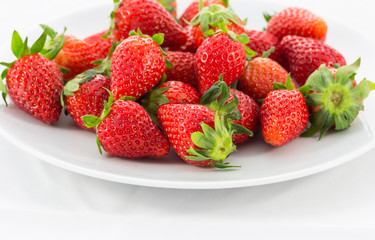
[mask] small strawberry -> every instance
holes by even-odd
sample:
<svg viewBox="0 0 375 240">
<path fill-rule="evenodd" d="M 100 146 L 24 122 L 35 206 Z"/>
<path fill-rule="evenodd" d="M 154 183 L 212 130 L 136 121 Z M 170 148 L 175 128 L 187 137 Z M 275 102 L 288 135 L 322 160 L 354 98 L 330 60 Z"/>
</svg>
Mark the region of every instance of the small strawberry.
<svg viewBox="0 0 375 240">
<path fill-rule="evenodd" d="M 128 158 L 157 157 L 165 156 L 170 152 L 170 147 L 167 139 L 153 122 L 145 110 L 137 103 L 127 98 L 124 98 L 114 101 L 112 93 L 108 91 L 110 96 L 106 102 L 105 100 L 103 112 L 100 117 L 89 115 L 84 116 L 83 120 L 87 128 L 91 128 L 96 127 L 97 131 L 97 143 L 101 153 L 101 147 L 109 153 L 113 155 Z"/>
<path fill-rule="evenodd" d="M 310 89 L 306 86 L 300 89 L 300 91 L 294 89 L 294 87 L 290 80 L 290 75 L 287 80 L 285 89 L 276 90 L 269 93 L 265 99 L 260 109 L 260 122 L 263 138 L 269 144 L 275 146 L 281 146 L 299 137 L 306 127 L 309 119 L 309 114 L 304 95 L 305 97 Z M 276 86 L 283 86 L 282 83 Z"/>
<path fill-rule="evenodd" d="M 44 32 L 29 49 L 27 37 L 24 42 L 17 31 L 13 32 L 11 48 L 13 53 L 18 59 L 11 63 L 0 63 L 8 67 L 1 73 L 0 89 L 5 102 L 7 93 L 18 108 L 32 115 L 37 119 L 45 123 L 52 123 L 57 121 L 61 113 L 60 94 L 63 88 L 62 73 L 57 64 L 51 61 L 61 49 L 64 43 L 64 36 L 61 35 L 55 39 L 55 46 L 50 45 L 48 49 L 44 48 L 47 38 L 47 32 L 52 30 L 46 26 Z M 2 81 L 6 77 L 6 86 Z"/>
<path fill-rule="evenodd" d="M 124 96 L 131 96 L 137 99 L 139 98 L 156 86 L 162 78 L 166 68 L 166 62 L 163 56 L 163 52 L 159 46 L 163 41 L 163 34 L 155 34 L 152 38 L 141 33 L 138 28 L 138 32 L 132 31 L 129 38 L 126 39 L 119 44 L 113 54 L 111 68 L 111 90 L 113 93 L 116 100 Z"/>
<path fill-rule="evenodd" d="M 108 34 L 109 36 L 114 29 L 116 32 L 115 36 L 117 41 L 120 41 L 128 37 L 130 31 L 140 29 L 143 33 L 151 36 L 158 33 L 163 33 L 165 37 L 165 41 L 163 47 L 176 46 L 183 45 L 186 41 L 186 35 L 183 30 L 182 26 L 177 23 L 173 17 L 160 3 L 155 0 L 124 0 L 120 2 L 119 0 L 114 0 L 115 6 L 111 16 L 111 26 Z"/>
<path fill-rule="evenodd" d="M 313 13 L 305 9 L 293 7 L 289 7 L 276 14 L 273 16 L 265 15 L 266 19 L 268 22 L 267 28 L 267 32 L 272 34 L 278 38 L 281 41 L 282 38 L 288 35 L 295 35 L 305 37 L 313 38 L 323 42 L 325 41 L 327 32 L 327 25 L 325 21 L 321 18 L 317 16 Z"/>
<path fill-rule="evenodd" d="M 266 97 L 268 93 L 274 90 L 273 87 L 274 83 L 277 82 L 285 84 L 288 74 L 286 70 L 276 62 L 270 58 L 264 57 L 257 57 L 248 62 L 248 64 L 243 74 L 239 79 L 238 86 L 239 90 L 240 90 L 247 94 L 253 99 L 258 102 Z"/>
<path fill-rule="evenodd" d="M 307 96 L 306 100 L 309 106 L 318 108 L 318 110 L 314 112 L 311 118 L 311 125 L 302 136 L 313 136 L 320 130 L 320 138 L 324 135 L 327 130 L 334 126 L 335 130 L 343 130 L 349 128 L 351 124 L 358 115 L 360 111 L 364 109 L 362 101 L 369 95 L 370 91 L 375 90 L 375 84 L 365 79 L 356 84 L 354 78 L 355 75 L 360 66 L 360 58 L 357 61 L 350 65 L 341 67 L 333 74 L 323 63 L 317 70 L 312 73 L 306 82 L 306 85 L 310 87 L 312 93 Z"/>
<path fill-rule="evenodd" d="M 326 64 L 328 67 L 332 67 L 336 64 L 341 66 L 346 65 L 345 58 L 336 50 L 318 40 L 296 36 L 285 36 L 281 42 L 281 48 L 284 55 L 285 56 L 289 66 L 289 69 L 293 78 L 298 84 L 303 85 L 306 81 L 309 76 L 322 64 Z"/>
<path fill-rule="evenodd" d="M 198 0 L 194 0 L 185 10 L 179 19 L 180 20 L 180 24 L 184 27 L 189 25 L 185 22 L 190 22 L 199 12 L 199 2 Z M 207 7 L 214 4 L 221 5 L 225 7 L 228 7 L 228 1 L 224 0 L 204 0 L 203 3 L 203 7 Z"/>
<path fill-rule="evenodd" d="M 198 82 L 197 78 L 195 74 L 194 63 L 195 56 L 193 53 L 185 52 L 167 51 L 166 54 L 167 54 L 166 58 L 172 63 L 173 67 L 172 69 L 167 69 L 166 72 L 167 77 L 167 81 L 174 80 L 183 82 L 192 86 L 196 88 L 198 88 Z"/>
<path fill-rule="evenodd" d="M 234 124 L 232 120 L 234 116 L 241 117 L 237 109 L 238 103 L 235 99 L 229 103 L 225 104 L 229 98 L 229 90 L 227 85 L 222 81 L 212 87 L 222 91 L 209 91 L 210 96 L 201 97 L 209 102 L 210 99 L 217 100 L 218 109 L 216 112 L 205 106 L 197 104 L 166 104 L 161 106 L 157 112 L 157 116 L 161 126 L 168 138 L 172 146 L 178 155 L 186 162 L 197 166 L 206 167 L 214 166 L 220 168 L 233 167 L 224 162 L 230 153 L 236 150 L 232 140 L 232 135 L 236 133 L 243 133 L 252 134 L 249 130 L 237 124 Z"/>
<path fill-rule="evenodd" d="M 158 1 L 172 16 L 176 18 L 177 16 L 177 5 L 176 0 L 158 0 Z"/>
</svg>

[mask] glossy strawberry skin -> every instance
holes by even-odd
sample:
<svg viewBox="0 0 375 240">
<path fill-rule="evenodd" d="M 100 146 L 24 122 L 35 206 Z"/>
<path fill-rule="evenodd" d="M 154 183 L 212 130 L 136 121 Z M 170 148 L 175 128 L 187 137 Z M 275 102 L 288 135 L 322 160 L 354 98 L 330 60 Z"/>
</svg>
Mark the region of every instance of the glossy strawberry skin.
<svg viewBox="0 0 375 240">
<path fill-rule="evenodd" d="M 39 54 L 32 54 L 17 60 L 9 70 L 6 76 L 8 94 L 17 107 L 26 112 L 32 115 L 39 120 L 45 123 L 52 123 L 57 121 L 60 115 L 62 109 L 60 101 L 60 95 L 63 88 L 62 74 L 57 64 L 45 58 Z"/>
<path fill-rule="evenodd" d="M 163 88 L 168 87 L 167 91 L 163 93 L 169 100 L 171 104 L 198 104 L 200 101 L 200 99 L 198 91 L 194 88 L 187 84 L 179 81 L 167 81 L 160 86 L 160 88 Z"/>
<path fill-rule="evenodd" d="M 282 38 L 288 35 L 295 35 L 305 37 L 313 38 L 324 42 L 326 38 L 327 30 L 327 24 L 323 19 L 319 17 L 307 10 L 301 8 L 291 7 L 285 9 L 278 13 L 269 20 L 266 32 L 273 34 L 275 36 L 281 41 Z"/>
<path fill-rule="evenodd" d="M 112 56 L 111 73 L 111 90 L 113 93 L 114 99 L 118 99 L 123 96 L 131 96 L 137 99 L 139 98 L 149 91 L 158 84 L 166 69 L 166 65 L 159 46 L 150 38 L 143 38 L 139 36 L 131 36 L 125 40 L 117 47 Z"/>
<path fill-rule="evenodd" d="M 183 28 L 183 30 L 185 33 L 187 37 L 186 43 L 182 45 L 169 47 L 169 50 L 173 51 L 190 52 L 195 53 L 197 49 L 197 46 L 195 45 L 194 32 L 194 26 L 188 25 Z"/>
<path fill-rule="evenodd" d="M 187 52 L 167 51 L 166 54 L 167 54 L 166 58 L 172 63 L 173 67 L 172 69 L 167 69 L 166 72 L 167 77 L 167 81 L 174 80 L 183 82 L 192 86 L 196 88 L 198 88 L 198 82 L 197 78 L 195 74 L 194 63 L 195 55 L 192 53 Z"/>
<path fill-rule="evenodd" d="M 240 120 L 234 120 L 233 122 L 243 126 L 251 131 L 255 134 L 258 128 L 259 124 L 259 107 L 255 101 L 250 97 L 244 93 L 238 90 L 234 89 L 230 89 L 231 92 L 235 94 L 239 101 L 238 110 L 242 116 Z M 243 143 L 248 140 L 250 136 L 246 134 L 234 134 L 233 137 L 233 143 L 236 145 Z M 230 101 L 234 98 L 231 94 L 229 101 Z"/>
<path fill-rule="evenodd" d="M 198 14 L 199 12 L 199 1 L 193 1 L 186 9 L 179 19 L 180 20 L 180 24 L 184 27 L 188 25 L 185 21 L 185 20 L 189 22 L 194 18 L 194 16 Z M 225 6 L 225 4 L 220 0 L 204 0 L 203 2 L 203 6 L 206 7 L 211 5 L 214 4 Z"/>
<path fill-rule="evenodd" d="M 117 33 L 117 41 L 122 40 L 127 38 L 130 31 L 140 29 L 143 34 L 151 36 L 158 33 L 163 33 L 165 37 L 163 47 L 174 46 L 178 46 L 183 45 L 186 41 L 186 35 L 183 30 L 182 26 L 177 23 L 173 17 L 160 3 L 155 0 L 127 0 L 122 2 L 122 3 L 115 13 L 114 19 Z"/>
<path fill-rule="evenodd" d="M 309 118 L 309 114 L 305 99 L 302 94 L 296 90 L 277 90 L 268 94 L 263 103 L 260 109 L 260 122 L 263 138 L 269 144 L 275 146 L 281 146 L 297 138 L 305 129 Z"/>
<path fill-rule="evenodd" d="M 110 89 L 110 80 L 108 77 L 101 75 L 96 75 L 91 81 L 83 83 L 79 88 L 74 94 L 73 96 L 65 96 L 65 105 L 67 110 L 74 121 L 78 126 L 84 129 L 88 129 L 92 131 L 96 131 L 96 128 L 87 128 L 83 122 L 82 117 L 86 115 L 92 115 L 98 117 L 101 115 L 104 105 L 104 101 L 108 99 L 109 95 L 107 91 L 103 88 Z"/>
<path fill-rule="evenodd" d="M 196 166 L 207 167 L 211 167 L 211 160 L 197 161 L 192 161 L 186 158 L 185 155 L 189 155 L 187 151 L 190 147 L 197 148 L 197 146 L 191 141 L 191 134 L 198 131 L 202 132 L 201 121 L 214 128 L 215 113 L 205 106 L 194 104 L 165 104 L 160 107 L 157 114 L 158 120 L 171 145 L 175 151 L 182 159 L 188 163 Z"/>
<path fill-rule="evenodd" d="M 112 105 L 110 112 L 102 121 L 97 128 L 97 135 L 105 151 L 113 155 L 128 158 L 157 157 L 165 156 L 169 153 L 170 147 L 167 139 L 153 122 L 146 111 L 136 102 L 128 100 L 125 101 L 119 100 Z"/>
<path fill-rule="evenodd" d="M 85 38 L 84 41 L 89 44 L 89 45 L 93 52 L 95 52 L 97 55 L 97 60 L 100 59 L 104 59 L 107 57 L 112 46 L 112 41 L 114 41 L 110 38 L 105 39 L 101 37 L 109 31 L 107 30 L 97 33 Z"/>
<path fill-rule="evenodd" d="M 212 85 L 213 83 L 218 82 L 220 74 L 223 74 L 224 81 L 230 86 L 240 77 L 245 67 L 246 61 L 246 56 L 244 48 L 241 43 L 232 40 L 225 34 L 219 33 L 205 40 L 201 46 L 199 47 L 195 56 L 195 68 L 198 79 L 199 91 L 202 96 Z"/>
<path fill-rule="evenodd" d="M 242 91 L 248 95 L 253 99 L 257 101 L 266 97 L 269 92 L 273 91 L 273 86 L 275 82 L 279 82 L 285 84 L 288 74 L 288 72 L 276 62 L 269 58 L 258 57 L 251 60 L 248 64 L 243 74 L 239 79 L 238 85 L 238 89 Z"/>
<path fill-rule="evenodd" d="M 311 73 L 318 69 L 321 64 L 325 64 L 329 67 L 333 67 L 336 63 L 342 66 L 346 65 L 345 58 L 336 50 L 322 42 L 318 40 L 296 36 L 285 36 L 281 42 L 281 47 L 282 51 L 288 62 L 290 72 L 294 80 L 300 85 L 304 85 L 304 84 Z"/>
</svg>

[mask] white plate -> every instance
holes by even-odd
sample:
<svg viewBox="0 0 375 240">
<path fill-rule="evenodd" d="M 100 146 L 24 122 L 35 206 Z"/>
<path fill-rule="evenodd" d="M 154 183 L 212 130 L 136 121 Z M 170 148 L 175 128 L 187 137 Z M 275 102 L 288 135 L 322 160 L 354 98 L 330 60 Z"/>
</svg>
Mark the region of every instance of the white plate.
<svg viewBox="0 0 375 240">
<path fill-rule="evenodd" d="M 245 144 L 238 147 L 238 151 L 232 154 L 228 160 L 233 164 L 242 166 L 242 168 L 223 170 L 199 168 L 186 164 L 173 153 L 162 159 L 142 159 L 134 160 L 117 158 L 106 154 L 100 156 L 97 149 L 93 133 L 79 129 L 68 116 L 62 116 L 58 122 L 52 125 L 44 124 L 18 109 L 12 103 L 6 108 L 4 104 L 0 104 L 0 134 L 23 150 L 40 159 L 55 165 L 75 172 L 102 179 L 131 184 L 157 187 L 191 189 L 210 189 L 231 188 L 267 184 L 299 178 L 326 170 L 344 163 L 355 158 L 374 147 L 375 110 L 374 97 L 370 96 L 365 104 L 366 112 L 362 112 L 349 129 L 341 132 L 331 132 L 320 141 L 315 138 L 300 138 L 282 147 L 276 148 L 266 145 L 258 134 L 254 139 Z M 371 66 L 374 51 L 369 41 L 352 30 L 328 19 L 329 31 L 327 42 L 342 52 L 349 62 L 354 61 L 358 56 L 362 57 L 363 64 L 358 75 L 358 79 L 366 75 L 369 79 L 374 72 Z M 83 37 L 107 28 L 108 16 L 112 6 L 108 4 L 95 6 L 71 13 L 46 23 L 59 30 L 65 26 L 69 29 L 68 33 Z M 270 12 L 280 10 L 282 6 L 270 6 L 265 3 L 242 0 L 232 1 L 233 7 L 241 17 L 248 17 L 248 28 L 261 29 L 265 24 L 261 14 L 264 10 Z M 8 46 L 4 46 L 0 52 L 1 60 L 8 59 L 13 59 Z M 34 39 L 41 31 L 36 27 L 30 34 Z M 88 22 L 92 22 L 88 27 L 84 24 Z"/>
</svg>

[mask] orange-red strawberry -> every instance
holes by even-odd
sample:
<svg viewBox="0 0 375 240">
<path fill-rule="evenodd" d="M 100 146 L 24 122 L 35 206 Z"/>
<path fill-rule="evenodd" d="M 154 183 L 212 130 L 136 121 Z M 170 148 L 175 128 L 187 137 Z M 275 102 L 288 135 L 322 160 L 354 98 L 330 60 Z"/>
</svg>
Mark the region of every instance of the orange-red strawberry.
<svg viewBox="0 0 375 240">
<path fill-rule="evenodd" d="M 306 38 L 298 36 L 285 36 L 281 42 L 281 49 L 288 63 L 291 74 L 293 78 L 298 84 L 303 85 L 308 77 L 322 64 L 326 64 L 328 67 L 332 67 L 336 64 L 341 66 L 346 65 L 345 58 L 336 50 L 322 42 L 318 40 L 310 38 Z"/>
<path fill-rule="evenodd" d="M 34 116 L 37 119 L 45 123 L 52 123 L 57 121 L 61 113 L 60 94 L 63 87 L 62 74 L 57 64 L 50 60 L 54 58 L 63 45 L 64 37 L 62 36 L 57 39 L 55 47 L 51 46 L 51 49 L 46 50 L 44 47 L 47 37 L 47 30 L 45 30 L 38 40 L 29 48 L 27 45 L 27 37 L 24 42 L 15 30 L 12 37 L 12 53 L 16 56 L 17 60 L 11 63 L 0 63 L 7 67 L 1 75 L 0 87 L 4 100 L 7 93 L 18 108 Z M 4 78 L 6 78 L 6 87 L 3 82 Z"/>
<path fill-rule="evenodd" d="M 167 77 L 167 81 L 174 80 L 183 82 L 192 86 L 196 88 L 198 88 L 198 82 L 197 78 L 195 74 L 194 63 L 195 55 L 192 53 L 187 52 L 167 51 L 166 54 L 167 54 L 166 58 L 172 63 L 173 67 L 172 69 L 167 69 L 166 72 Z"/>
<path fill-rule="evenodd" d="M 219 33 L 205 40 L 202 45 L 198 49 L 195 57 L 196 75 L 197 73 L 200 94 L 203 95 L 219 78 L 220 74 L 223 74 L 224 80 L 228 85 L 231 85 L 240 77 L 244 70 L 246 62 L 246 53 L 242 43 L 232 40 L 226 33 Z"/>
<path fill-rule="evenodd" d="M 158 84 L 166 70 L 166 63 L 161 51 L 160 45 L 163 41 L 162 34 L 157 34 L 153 36 L 153 38 L 146 36 L 139 32 L 137 33 L 133 31 L 130 36 L 118 45 L 112 56 L 111 73 L 111 90 L 113 93 L 116 100 L 124 96 L 131 96 L 137 99 L 144 95 Z"/>
<path fill-rule="evenodd" d="M 83 122 L 82 117 L 86 115 L 93 115 L 99 117 L 104 107 L 104 101 L 108 99 L 109 95 L 106 89 L 110 89 L 110 78 L 100 74 L 91 77 L 87 77 L 87 79 L 81 79 L 87 76 L 83 76 L 79 79 L 74 79 L 66 84 L 64 88 L 65 101 L 65 105 L 66 109 L 76 124 L 80 127 L 84 129 L 88 129 Z M 77 81 L 78 85 L 72 88 L 72 83 Z M 88 130 L 94 131 L 97 129 L 91 128 Z"/>
<path fill-rule="evenodd" d="M 253 99 L 257 101 L 261 100 L 265 98 L 269 92 L 273 91 L 273 86 L 275 82 L 277 82 L 285 84 L 288 74 L 286 70 L 275 61 L 269 58 L 265 57 L 258 57 L 253 59 L 249 62 L 243 74 L 239 79 L 238 86 L 239 90 L 240 90 L 247 94 Z"/>
<path fill-rule="evenodd" d="M 106 39 L 101 36 L 105 35 L 108 31 L 109 30 L 107 30 L 97 33 L 85 38 L 84 41 L 88 43 L 93 52 L 97 53 L 97 55 L 98 55 L 96 60 L 103 59 L 104 59 L 108 56 L 110 49 L 111 49 L 113 40 L 110 38 L 106 38 Z"/>
<path fill-rule="evenodd" d="M 280 41 L 285 36 L 290 35 L 294 35 L 312 38 L 325 42 L 327 31 L 327 25 L 324 20 L 313 13 L 305 9 L 301 8 L 294 7 L 290 7 L 283 10 L 270 18 L 268 22 L 267 28 L 267 32 L 272 34 L 277 37 Z"/>
<path fill-rule="evenodd" d="M 114 12 L 111 15 L 113 16 L 111 30 L 116 30 L 115 38 L 116 36 L 118 41 L 125 39 L 129 36 L 129 31 L 140 29 L 143 33 L 151 36 L 158 33 L 163 33 L 165 37 L 164 47 L 173 46 L 178 46 L 183 45 L 186 41 L 186 35 L 183 30 L 182 26 L 177 23 L 174 18 L 160 3 L 155 0 L 127 0 L 119 2 L 119 0 L 114 0 L 115 6 Z"/>
<path fill-rule="evenodd" d="M 299 137 L 306 127 L 309 119 L 309 114 L 304 95 L 308 90 L 304 89 L 303 93 L 297 90 L 293 90 L 294 88 L 291 82 L 287 81 L 286 85 L 290 87 L 286 89 L 275 90 L 269 93 L 265 99 L 260 109 L 260 122 L 263 138 L 269 144 L 275 146 L 281 146 Z"/>
<path fill-rule="evenodd" d="M 181 25 L 184 27 L 188 25 L 185 21 L 190 22 L 199 12 L 199 2 L 198 0 L 194 0 L 185 10 L 179 19 Z M 203 3 L 203 7 L 207 7 L 213 4 L 221 5 L 225 7 L 228 7 L 228 3 L 227 1 L 219 0 L 204 0 Z"/>
<path fill-rule="evenodd" d="M 84 116 L 83 119 L 88 128 L 96 127 L 97 131 L 97 141 L 100 152 L 101 152 L 101 146 L 109 153 L 113 155 L 128 158 L 157 157 L 166 156 L 170 150 L 170 146 L 167 139 L 153 122 L 147 112 L 137 103 L 131 100 L 124 99 L 120 99 L 114 102 L 113 99 L 113 95 L 109 92 L 110 96 L 107 103 L 107 101 L 105 102 L 103 111 L 100 117 L 89 115 Z"/>
</svg>

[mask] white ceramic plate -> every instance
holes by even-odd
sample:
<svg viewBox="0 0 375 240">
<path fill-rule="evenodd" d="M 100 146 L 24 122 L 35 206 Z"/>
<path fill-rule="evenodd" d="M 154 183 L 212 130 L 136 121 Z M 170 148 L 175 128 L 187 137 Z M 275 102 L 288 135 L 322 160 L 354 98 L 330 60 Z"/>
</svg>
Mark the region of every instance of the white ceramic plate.
<svg viewBox="0 0 375 240">
<path fill-rule="evenodd" d="M 200 168 L 186 164 L 172 152 L 168 157 L 161 159 L 142 159 L 134 160 L 117 158 L 107 154 L 99 155 L 93 133 L 79 129 L 68 116 L 62 116 L 58 122 L 52 125 L 47 125 L 42 123 L 18 109 L 12 103 L 6 108 L 1 102 L 0 109 L 0 133 L 8 140 L 33 156 L 55 165 L 75 172 L 102 179 L 131 184 L 157 187 L 191 189 L 208 189 L 231 188 L 267 184 L 299 178 L 326 170 L 344 163 L 371 149 L 375 144 L 374 134 L 375 124 L 375 106 L 370 106 L 375 100 L 372 96 L 365 102 L 366 112 L 362 112 L 349 129 L 341 132 L 331 132 L 320 141 L 315 138 L 300 138 L 282 147 L 276 148 L 266 145 L 259 134 L 252 140 L 245 144 L 238 147 L 238 151 L 232 154 L 228 160 L 233 164 L 242 166 L 242 168 L 222 170 Z M 374 52 L 369 41 L 334 21 L 328 19 L 329 31 L 327 42 L 342 52 L 349 62 L 353 62 L 358 56 L 362 56 L 363 64 L 357 78 L 373 75 L 374 72 L 370 65 L 375 63 L 370 59 Z M 68 33 L 80 37 L 84 37 L 107 28 L 108 16 L 112 6 L 109 4 L 96 6 L 68 14 L 47 23 L 59 31 L 64 26 L 68 27 Z M 248 17 L 248 28 L 261 29 L 265 24 L 261 14 L 264 10 L 271 12 L 280 10 L 282 6 L 270 6 L 265 3 L 242 0 L 232 1 L 233 7 L 241 17 Z M 1 60 L 12 59 L 9 47 L 5 45 L 0 52 Z M 36 27 L 29 35 L 35 38 L 41 31 Z M 185 7 L 183 2 L 179 7 Z M 91 25 L 84 25 L 90 21 Z"/>
</svg>

